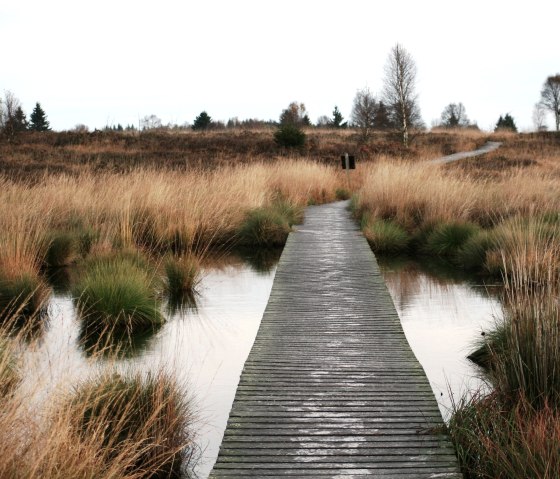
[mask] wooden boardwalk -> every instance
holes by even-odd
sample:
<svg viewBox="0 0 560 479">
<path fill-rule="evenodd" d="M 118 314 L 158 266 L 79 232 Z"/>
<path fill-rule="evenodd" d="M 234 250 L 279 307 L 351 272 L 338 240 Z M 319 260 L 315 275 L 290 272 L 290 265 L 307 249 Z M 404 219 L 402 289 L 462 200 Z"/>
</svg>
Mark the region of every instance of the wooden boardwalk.
<svg viewBox="0 0 560 479">
<path fill-rule="evenodd" d="M 290 235 L 280 260 L 269 300 L 255 342 L 244 367 L 218 458 L 210 478 L 278 477 L 333 478 L 369 477 L 392 478 L 462 478 L 451 443 L 441 431 L 443 423 L 436 401 L 424 372 L 407 343 L 400 321 L 369 246 L 346 210 L 347 202 L 307 208 L 305 223 Z"/>
</svg>

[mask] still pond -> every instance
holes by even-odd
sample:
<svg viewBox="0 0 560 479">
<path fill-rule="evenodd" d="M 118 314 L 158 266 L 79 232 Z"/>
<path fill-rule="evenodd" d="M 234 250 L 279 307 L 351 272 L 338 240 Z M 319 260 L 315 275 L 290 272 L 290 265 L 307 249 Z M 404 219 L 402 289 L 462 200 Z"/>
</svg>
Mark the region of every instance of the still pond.
<svg viewBox="0 0 560 479">
<path fill-rule="evenodd" d="M 58 288 L 50 303 L 48 327 L 42 336 L 27 348 L 25 356 L 27 374 L 24 385 L 31 391 L 42 391 L 33 397 L 32 405 L 48 400 L 50 393 L 61 388 L 69 388 L 98 370 L 108 367 L 154 370 L 163 365 L 176 373 L 197 413 L 196 433 L 199 456 L 193 471 L 199 479 L 207 477 L 215 461 L 244 362 L 249 353 L 271 290 L 277 258 L 267 258 L 264 263 L 249 256 L 225 256 L 206 265 L 195 303 L 168 312 L 169 320 L 158 332 L 140 342 L 132 353 L 123 358 L 91 361 L 80 345 L 79 326 L 72 300 L 62 287 Z M 407 260 L 379 260 L 383 275 L 400 317 L 409 343 L 426 371 L 444 417 L 448 417 L 452 394 L 456 399 L 470 390 L 481 387 L 480 372 L 465 357 L 483 330 L 490 329 L 500 315 L 500 303 L 492 293 L 493 288 L 453 274 L 448 270 Z"/>
</svg>

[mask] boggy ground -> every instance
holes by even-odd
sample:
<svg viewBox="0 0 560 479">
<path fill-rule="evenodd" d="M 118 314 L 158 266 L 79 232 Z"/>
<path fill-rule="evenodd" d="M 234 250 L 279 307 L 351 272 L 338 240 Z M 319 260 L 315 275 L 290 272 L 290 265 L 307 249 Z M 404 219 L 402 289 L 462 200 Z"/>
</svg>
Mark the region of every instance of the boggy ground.
<svg viewBox="0 0 560 479">
<path fill-rule="evenodd" d="M 197 264 L 212 250 L 237 246 L 270 248 L 283 245 L 292 224 L 300 220 L 304 206 L 352 196 L 354 210 L 374 251 L 439 255 L 456 266 L 506 278 L 512 301 L 505 304 L 510 318 L 500 343 L 508 347 L 488 346 L 491 378 L 497 395 L 460 406 L 450 427 L 466 471 L 473 477 L 553 477 L 538 465 L 557 464 L 549 439 L 557 429 L 558 385 L 557 376 L 539 373 L 557 364 L 551 333 L 558 323 L 557 292 L 560 258 L 559 210 L 560 138 L 557 134 L 493 135 L 470 131 L 419 132 L 407 151 L 398 143 L 396 134 L 382 132 L 365 144 L 354 130 L 310 130 L 304 150 L 285 151 L 274 145 L 272 130 L 199 132 L 104 133 L 54 133 L 22 135 L 14 143 L 0 143 L 0 310 L 3 323 L 40 323 L 49 289 L 46 277 L 53 268 L 75 263 L 74 296 L 82 316 L 100 324 L 103 333 L 161 322 L 159 310 L 164 295 L 190 293 L 196 286 Z M 51 423 L 53 435 L 29 434 L 22 449 L 20 437 L 4 433 L 2 443 L 9 453 L 0 462 L 0 472 L 5 475 L 20 470 L 19 477 L 142 477 L 138 467 L 176 471 L 177 450 L 189 451 L 190 435 L 181 436 L 159 459 L 152 454 L 149 467 L 137 461 L 148 436 L 127 438 L 128 447 L 107 448 L 107 438 L 88 437 L 89 426 L 76 433 L 76 401 L 58 401 L 53 406 Z M 12 431 L 15 424 L 34 424 L 29 413 L 17 403 L 18 341 L 5 331 L 0 348 L 0 388 L 4 403 L 0 431 Z M 483 157 L 441 166 L 424 161 L 458 151 L 473 150 L 490 139 L 505 142 L 499 150 Z M 127 388 L 110 375 L 99 378 L 107 403 L 95 406 L 96 410 L 113 411 Z M 504 420 L 511 438 L 489 437 L 488 442 L 476 441 L 485 420 L 494 421 L 494 430 L 504 431 Z M 359 168 L 351 173 L 350 182 L 339 169 L 339 155 L 345 151 L 356 154 Z M 524 472 L 511 476 L 507 457 L 526 458 L 528 449 L 538 460 L 513 468 Z M 172 426 L 177 424 L 173 405 L 162 405 L 159 396 L 145 406 L 168 411 Z M 160 386 L 145 385 L 151 391 L 176 387 L 159 375 Z M 147 397 L 136 378 L 129 378 L 135 396 Z M 137 294 L 148 299 L 141 317 L 136 314 Z M 537 421 L 542 435 L 528 437 L 527 427 Z M 107 414 L 98 414 L 92 428 L 102 427 Z M 99 458 L 103 459 L 96 470 L 87 467 Z M 82 402 L 79 411 L 90 411 L 92 406 Z M 505 366 L 523 364 L 517 369 Z"/>
<path fill-rule="evenodd" d="M 487 155 L 437 167 L 426 162 L 405 162 L 386 158 L 366 167 L 361 186 L 353 200 L 354 210 L 373 249 L 379 252 L 437 256 L 460 268 L 469 269 L 481 275 L 490 275 L 505 282 L 504 322 L 480 340 L 473 355 L 484 367 L 486 375 L 495 390 L 490 396 L 476 395 L 470 400 L 457 399 L 456 409 L 449 426 L 464 472 L 468 478 L 555 478 L 560 472 L 560 457 L 556 445 L 560 439 L 560 311 L 558 299 L 560 295 L 560 137 L 556 132 L 520 135 L 507 134 L 495 135 L 505 143 L 500 149 Z"/>
</svg>

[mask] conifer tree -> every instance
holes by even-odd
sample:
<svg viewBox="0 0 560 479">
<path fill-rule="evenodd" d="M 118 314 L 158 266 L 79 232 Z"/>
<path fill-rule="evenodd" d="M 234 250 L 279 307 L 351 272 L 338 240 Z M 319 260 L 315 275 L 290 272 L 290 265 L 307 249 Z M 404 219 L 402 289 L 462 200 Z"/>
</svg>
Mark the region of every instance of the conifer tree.
<svg viewBox="0 0 560 479">
<path fill-rule="evenodd" d="M 28 129 L 28 124 L 26 116 L 21 107 L 22 106 L 18 106 L 17 108 L 13 119 L 14 123 L 14 128 L 15 132 L 20 132 L 24 131 Z"/>
<path fill-rule="evenodd" d="M 202 111 L 195 119 L 193 124 L 192 127 L 193 130 L 204 130 L 210 127 L 212 122 L 212 118 L 210 117 L 206 111 Z"/>
<path fill-rule="evenodd" d="M 495 128 L 495 131 L 502 129 L 506 129 L 510 130 L 514 132 L 517 132 L 517 128 L 515 124 L 515 122 L 512 116 L 509 113 L 504 116 L 500 116 Z"/>
<path fill-rule="evenodd" d="M 41 107 L 39 102 L 37 102 L 30 116 L 30 120 L 29 129 L 33 131 L 50 131 L 50 126 L 48 120 L 47 122 L 47 117 L 44 111 Z"/>
<path fill-rule="evenodd" d="M 347 122 L 343 122 L 343 117 L 337 106 L 335 106 L 333 112 L 333 118 L 331 122 L 332 126 L 336 128 L 344 128 L 347 126 Z"/>
</svg>

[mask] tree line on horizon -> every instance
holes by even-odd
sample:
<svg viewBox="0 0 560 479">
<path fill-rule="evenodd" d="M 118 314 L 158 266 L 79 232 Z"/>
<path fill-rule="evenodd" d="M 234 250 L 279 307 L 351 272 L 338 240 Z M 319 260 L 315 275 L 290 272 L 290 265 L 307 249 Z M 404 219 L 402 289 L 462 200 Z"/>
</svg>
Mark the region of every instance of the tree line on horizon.
<svg viewBox="0 0 560 479">
<path fill-rule="evenodd" d="M 284 146 L 300 146 L 305 140 L 305 134 L 301 130 L 306 127 L 331 128 L 353 127 L 359 130 L 363 141 L 367 141 L 373 131 L 397 130 L 400 134 L 403 144 L 408 147 L 410 130 L 425 129 L 419 108 L 416 90 L 416 64 L 409 52 L 401 44 L 396 44 L 389 53 L 386 64 L 382 91 L 378 97 L 366 87 L 356 92 L 349 120 L 345 121 L 338 107 L 334 107 L 331 117 L 324 115 L 320 116 L 315 124 L 312 123 L 304 103 L 293 101 L 281 113 L 278 121 L 253 119 L 239 120 L 235 116 L 226 122 L 213 120 L 207 111 L 202 111 L 194 120 L 193 125 L 164 125 L 156 115 L 148 115 L 139 120 L 138 127 L 131 125 L 124 127 L 120 124 L 105 127 L 104 130 L 119 131 L 153 130 L 162 128 L 169 129 L 190 129 L 200 131 L 212 129 L 272 127 L 278 127 L 276 140 Z M 10 141 L 18 134 L 25 131 L 47 131 L 51 129 L 45 112 L 37 101 L 28 121 L 20 102 L 12 92 L 5 91 L 4 98 L 0 98 L 0 135 Z M 546 131 L 546 114 L 550 112 L 554 116 L 556 131 L 560 131 L 560 74 L 548 76 L 540 92 L 540 101 L 533 106 L 533 123 L 537 131 Z M 464 104 L 460 103 L 449 103 L 442 111 L 440 120 L 433 123 L 432 127 L 453 128 L 478 128 L 477 123 L 469 121 Z M 503 129 L 517 131 L 514 118 L 508 113 L 500 115 L 494 130 Z M 73 130 L 80 132 L 90 131 L 86 125 L 77 124 Z M 282 140 L 283 135 L 287 137 L 287 141 Z"/>
<path fill-rule="evenodd" d="M 24 112 L 20 102 L 12 92 L 6 91 L 3 98 L 0 98 L 0 134 L 10 140 L 14 138 L 19 133 L 26 131 L 50 131 L 50 125 L 46 115 L 39 102 L 37 102 L 28 120 Z"/>
</svg>

